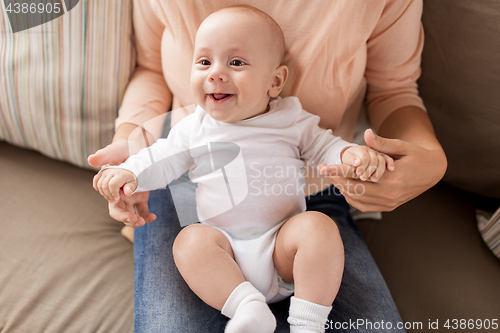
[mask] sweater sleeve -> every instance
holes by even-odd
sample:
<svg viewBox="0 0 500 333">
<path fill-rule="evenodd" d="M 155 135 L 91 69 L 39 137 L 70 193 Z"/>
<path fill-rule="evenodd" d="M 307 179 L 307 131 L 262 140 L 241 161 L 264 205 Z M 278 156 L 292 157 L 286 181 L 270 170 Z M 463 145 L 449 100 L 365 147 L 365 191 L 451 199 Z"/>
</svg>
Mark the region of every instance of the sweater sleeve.
<svg viewBox="0 0 500 333">
<path fill-rule="evenodd" d="M 391 113 L 404 106 L 416 106 L 425 110 L 424 104 L 418 94 L 417 81 L 421 72 L 420 66 L 424 37 L 421 21 L 422 9 L 422 0 L 388 0 L 378 23 L 370 37 L 367 43 L 367 62 L 365 74 L 368 85 L 366 100 L 367 111 L 372 125 L 376 130 Z"/>
<path fill-rule="evenodd" d="M 168 111 L 171 105 L 172 99 L 172 95 L 165 81 L 162 70 L 161 55 L 161 39 L 165 27 L 155 14 L 150 1 L 146 0 L 133 0 L 133 20 L 135 43 L 137 55 L 137 66 L 128 85 L 119 111 L 119 115 L 115 123 L 115 129 L 124 123 L 130 123 L 139 126 L 144 122 Z"/>
<path fill-rule="evenodd" d="M 130 156 L 125 162 L 117 166 L 108 166 L 102 169 L 115 168 L 124 169 L 132 172 L 135 176 L 139 187 L 133 193 L 153 190 L 165 187 L 171 182 L 179 177 L 190 168 L 193 163 L 193 159 L 189 147 L 189 137 L 195 118 L 194 114 L 184 118 L 172 128 L 167 138 L 158 140 L 152 145 L 141 150 L 135 155 Z"/>
<path fill-rule="evenodd" d="M 299 146 L 299 150 L 301 154 L 301 158 L 307 160 L 309 166 L 316 168 L 319 164 L 324 163 L 328 165 L 338 164 L 342 164 L 340 156 L 341 153 L 345 148 L 357 145 L 343 140 L 339 137 L 333 135 L 330 129 L 326 130 L 319 127 L 320 117 L 309 113 L 304 110 L 301 110 L 296 125 L 301 136 Z"/>
</svg>

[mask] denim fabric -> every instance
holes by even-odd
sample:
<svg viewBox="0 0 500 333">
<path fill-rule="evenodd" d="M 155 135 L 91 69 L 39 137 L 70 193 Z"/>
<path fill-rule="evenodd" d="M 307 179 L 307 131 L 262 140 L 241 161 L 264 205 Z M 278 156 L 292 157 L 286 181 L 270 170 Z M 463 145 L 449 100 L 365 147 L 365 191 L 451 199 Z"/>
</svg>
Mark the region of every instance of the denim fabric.
<svg viewBox="0 0 500 333">
<path fill-rule="evenodd" d="M 207 305 L 192 292 L 179 274 L 172 257 L 172 245 L 176 236 L 181 229 L 171 195 L 185 198 L 186 205 L 180 209 L 194 209 L 192 188 L 173 186 L 173 195 L 168 188 L 151 192 L 149 202 L 150 211 L 158 216 L 157 220 L 150 224 L 136 229 L 134 249 L 135 253 L 135 314 L 134 318 L 135 332 L 139 333 L 172 332 L 178 333 L 223 332 L 227 319 L 216 310 Z M 363 240 L 360 232 L 349 214 L 349 207 L 344 198 L 332 187 L 307 199 L 307 209 L 323 212 L 332 218 L 339 226 L 345 249 L 345 267 L 342 283 L 326 327 L 338 328 L 334 332 L 405 332 L 396 328 L 401 319 L 387 287 Z M 276 332 L 289 332 L 289 326 L 286 320 L 288 316 L 289 298 L 270 306 L 277 319 L 278 325 Z M 392 327 L 391 331 L 386 329 L 389 321 Z M 333 332 L 333 328 L 326 331 Z"/>
</svg>

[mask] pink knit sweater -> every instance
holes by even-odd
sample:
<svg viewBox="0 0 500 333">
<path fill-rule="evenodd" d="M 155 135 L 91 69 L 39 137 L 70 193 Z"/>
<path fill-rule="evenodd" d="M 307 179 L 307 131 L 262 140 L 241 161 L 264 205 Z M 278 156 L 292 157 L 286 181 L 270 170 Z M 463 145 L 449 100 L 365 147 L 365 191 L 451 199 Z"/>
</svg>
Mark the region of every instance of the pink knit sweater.
<svg viewBox="0 0 500 333">
<path fill-rule="evenodd" d="M 374 128 L 378 128 L 385 118 L 394 111 L 404 106 L 413 105 L 424 109 L 423 103 L 418 94 L 416 81 L 420 73 L 420 59 L 423 43 L 423 32 L 421 22 L 422 0 L 292 0 L 223 0 L 215 1 L 193 0 L 135 0 L 133 19 L 138 57 L 138 65 L 125 95 L 116 124 L 131 123 L 138 125 L 166 111 L 195 103 L 189 84 L 195 35 L 200 23 L 213 11 L 229 5 L 245 3 L 263 10 L 276 20 L 284 32 L 286 47 L 285 64 L 290 68 L 290 76 L 281 96 L 298 96 L 304 109 L 321 117 L 320 126 L 332 129 L 334 133 L 348 140 L 352 139 L 355 123 L 364 101 Z"/>
</svg>

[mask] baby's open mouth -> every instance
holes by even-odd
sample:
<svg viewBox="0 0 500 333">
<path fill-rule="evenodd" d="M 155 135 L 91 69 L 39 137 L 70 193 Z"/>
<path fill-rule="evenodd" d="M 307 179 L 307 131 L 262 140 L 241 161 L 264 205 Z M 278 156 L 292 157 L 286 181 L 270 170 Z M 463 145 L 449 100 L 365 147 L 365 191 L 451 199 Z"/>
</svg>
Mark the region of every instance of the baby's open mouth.
<svg viewBox="0 0 500 333">
<path fill-rule="evenodd" d="M 233 95 L 231 94 L 215 93 L 209 95 L 214 99 L 218 101 L 221 100 L 225 99 Z"/>
</svg>

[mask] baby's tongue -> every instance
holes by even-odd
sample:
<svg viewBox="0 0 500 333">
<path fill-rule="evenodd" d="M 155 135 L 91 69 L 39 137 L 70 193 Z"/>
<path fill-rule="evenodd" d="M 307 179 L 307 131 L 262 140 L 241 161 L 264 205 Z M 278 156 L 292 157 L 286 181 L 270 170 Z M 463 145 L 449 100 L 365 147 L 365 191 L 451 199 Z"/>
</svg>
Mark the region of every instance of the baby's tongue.
<svg viewBox="0 0 500 333">
<path fill-rule="evenodd" d="M 219 100 L 229 96 L 229 94 L 213 94 L 215 99 Z"/>
</svg>

